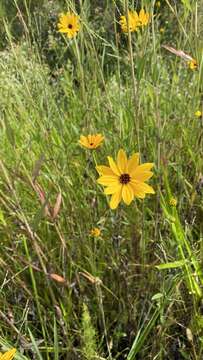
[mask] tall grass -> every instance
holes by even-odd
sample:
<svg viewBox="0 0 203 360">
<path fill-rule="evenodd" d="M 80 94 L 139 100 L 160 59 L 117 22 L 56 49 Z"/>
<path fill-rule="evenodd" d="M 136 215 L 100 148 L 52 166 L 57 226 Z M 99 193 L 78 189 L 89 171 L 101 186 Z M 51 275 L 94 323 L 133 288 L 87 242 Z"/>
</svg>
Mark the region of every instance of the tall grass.
<svg viewBox="0 0 203 360">
<path fill-rule="evenodd" d="M 202 281 L 202 217 L 203 213 L 202 190 L 202 150 L 203 120 L 193 114 L 202 109 L 202 50 L 201 31 L 202 17 L 201 2 L 183 1 L 179 3 L 161 1 L 161 7 L 152 1 L 132 2 L 128 1 L 94 2 L 86 0 L 76 3 L 76 9 L 81 15 L 82 29 L 73 41 L 69 41 L 59 34 L 56 26 L 59 12 L 74 8 L 75 2 L 44 2 L 35 12 L 27 0 L 22 8 L 16 0 L 11 4 L 18 15 L 18 24 L 21 36 L 14 31 L 12 20 L 4 10 L 2 24 L 4 43 L 0 58 L 0 106 L 1 112 L 0 181 L 0 342 L 3 351 L 12 346 L 19 350 L 16 358 L 57 359 L 162 359 L 202 359 Z M 107 199 L 96 182 L 98 176 L 94 164 L 106 164 L 108 154 L 114 157 L 120 148 L 125 149 L 129 155 L 139 150 L 142 162 L 155 162 L 155 174 L 151 181 L 156 192 L 156 196 L 148 196 L 144 201 L 136 200 L 128 207 L 122 203 L 116 211 L 110 210 Z M 139 9 L 143 5 L 152 15 L 150 25 L 138 33 L 122 34 L 118 22 L 119 16 L 134 6 Z M 80 147 L 78 143 L 80 134 L 101 133 L 105 136 L 105 144 L 93 152 Z M 186 61 L 163 49 L 164 43 L 182 50 L 197 60 L 199 65 L 196 71 L 190 70 Z M 90 230 L 94 227 L 100 228 L 102 234 L 97 238 L 90 237 Z M 178 199 L 176 208 L 169 205 L 172 197 Z M 53 211 L 58 199 L 62 199 L 55 216 Z"/>
</svg>

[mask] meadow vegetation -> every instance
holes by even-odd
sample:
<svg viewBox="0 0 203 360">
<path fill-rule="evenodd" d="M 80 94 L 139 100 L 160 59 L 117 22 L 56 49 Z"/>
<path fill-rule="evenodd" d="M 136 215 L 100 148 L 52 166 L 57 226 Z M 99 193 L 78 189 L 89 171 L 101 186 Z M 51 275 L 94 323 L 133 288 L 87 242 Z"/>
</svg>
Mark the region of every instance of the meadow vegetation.
<svg viewBox="0 0 203 360">
<path fill-rule="evenodd" d="M 16 347 L 17 351 L 0 360 L 22 359 L 115 360 L 182 360 L 203 360 L 203 352 L 203 112 L 203 1 L 184 0 L 180 1 L 87 0 L 71 1 L 4 0 L 0 5 L 0 277 L 0 353 Z M 110 196 L 104 194 L 103 183 L 97 181 L 102 171 L 98 166 L 108 165 L 108 156 L 115 159 L 120 149 L 124 150 L 129 158 L 133 153 L 140 153 L 140 164 L 153 163 L 152 176 L 147 183 L 155 191 L 142 196 L 143 187 L 128 206 L 128 193 L 115 209 L 109 207 Z M 71 35 L 60 31 L 64 24 L 60 16 L 69 12 L 79 17 L 77 31 Z M 133 10 L 139 13 L 142 8 L 149 16 L 133 28 Z M 87 140 L 94 145 L 86 146 L 85 139 L 89 134 L 101 136 Z M 125 170 L 122 186 L 130 181 Z"/>
</svg>

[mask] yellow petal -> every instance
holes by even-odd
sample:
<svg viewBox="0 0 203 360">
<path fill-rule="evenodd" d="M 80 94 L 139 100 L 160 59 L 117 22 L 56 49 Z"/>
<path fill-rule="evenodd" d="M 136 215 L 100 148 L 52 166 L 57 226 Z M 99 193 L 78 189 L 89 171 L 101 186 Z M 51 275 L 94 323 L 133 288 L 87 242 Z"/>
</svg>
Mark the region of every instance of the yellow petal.
<svg viewBox="0 0 203 360">
<path fill-rule="evenodd" d="M 120 191 L 122 186 L 122 184 L 118 184 L 116 185 L 112 185 L 107 187 L 104 191 L 105 194 L 108 195 L 113 194 Z"/>
<path fill-rule="evenodd" d="M 97 180 L 98 183 L 104 186 L 115 186 L 119 183 L 118 181 L 118 177 L 115 175 L 111 176 L 102 176 L 99 178 Z"/>
<path fill-rule="evenodd" d="M 0 359 L 3 360 L 12 360 L 15 355 L 16 351 L 16 349 L 14 348 L 6 352 L 2 355 L 1 354 L 1 358 Z"/>
<path fill-rule="evenodd" d="M 88 135 L 87 137 L 89 144 L 92 144 L 93 142 L 93 135 Z"/>
<path fill-rule="evenodd" d="M 100 146 L 104 139 L 104 137 L 102 136 L 97 136 L 94 141 L 95 144 L 95 148 L 96 147 Z"/>
<path fill-rule="evenodd" d="M 131 174 L 133 170 L 136 170 L 134 169 L 138 166 L 139 162 L 139 153 L 135 153 L 135 155 L 134 153 L 128 161 L 127 168 L 127 173 Z"/>
<path fill-rule="evenodd" d="M 120 149 L 117 156 L 117 164 L 119 169 L 121 173 L 125 173 L 126 171 L 127 161 L 127 157 L 125 151 L 122 149 Z"/>
<path fill-rule="evenodd" d="M 154 165 L 153 163 L 143 163 L 145 164 L 138 165 L 134 170 L 130 172 L 131 177 L 133 177 L 136 175 L 134 174 L 142 173 L 144 171 L 150 171 L 151 169 Z"/>
<path fill-rule="evenodd" d="M 153 176 L 153 172 L 149 171 L 137 171 L 139 172 L 134 172 L 134 175 L 132 176 L 132 180 L 135 180 L 139 182 L 143 182 L 149 179 Z"/>
<path fill-rule="evenodd" d="M 104 166 L 100 165 L 102 166 L 96 166 L 96 168 L 97 172 L 101 175 L 106 175 L 113 176 L 115 175 L 111 169 L 110 167 Z"/>
<path fill-rule="evenodd" d="M 117 192 L 111 196 L 110 204 L 109 204 L 111 209 L 116 209 L 121 200 L 122 188 L 121 190 Z"/>
<path fill-rule="evenodd" d="M 131 203 L 134 197 L 134 193 L 132 188 L 128 185 L 124 185 L 122 188 L 122 197 L 124 202 L 128 205 Z"/>
<path fill-rule="evenodd" d="M 115 174 L 119 176 L 121 175 L 121 174 L 117 166 L 112 157 L 108 156 L 108 159 L 110 167 Z"/>
<path fill-rule="evenodd" d="M 132 182 L 131 181 L 130 185 L 133 190 L 134 194 L 135 197 L 143 199 L 145 198 L 145 192 L 138 186 Z"/>
<path fill-rule="evenodd" d="M 85 136 L 81 136 L 79 142 L 80 144 L 86 147 L 89 147 L 89 144 L 87 138 Z"/>
<path fill-rule="evenodd" d="M 141 192 L 155 194 L 155 192 L 153 188 L 147 184 L 143 182 L 140 182 L 133 180 L 132 179 L 131 183 L 137 190 Z"/>
</svg>

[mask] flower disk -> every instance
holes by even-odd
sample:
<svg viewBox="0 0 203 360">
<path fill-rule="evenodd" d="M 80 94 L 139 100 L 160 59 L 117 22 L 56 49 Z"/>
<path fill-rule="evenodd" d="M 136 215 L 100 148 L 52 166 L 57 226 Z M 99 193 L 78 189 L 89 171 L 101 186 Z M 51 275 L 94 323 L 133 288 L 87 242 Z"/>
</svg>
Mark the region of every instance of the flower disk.
<svg viewBox="0 0 203 360">
<path fill-rule="evenodd" d="M 96 134 L 94 135 L 82 136 L 81 134 L 79 142 L 83 147 L 85 147 L 89 149 L 95 149 L 101 145 L 105 137 L 100 134 Z"/>
<path fill-rule="evenodd" d="M 97 181 L 100 185 L 106 186 L 104 193 L 108 195 L 112 195 L 110 202 L 110 208 L 113 209 L 117 208 L 121 200 L 123 200 L 125 204 L 129 205 L 135 197 L 144 199 L 146 193 L 153 194 L 155 193 L 152 187 L 145 183 L 146 180 L 150 179 L 154 174 L 150 171 L 153 166 L 153 163 L 147 163 L 139 165 L 139 153 L 134 153 L 128 161 L 126 154 L 124 150 L 120 149 L 117 156 L 117 163 L 112 158 L 108 156 L 109 166 L 97 166 L 96 168 L 100 176 Z"/>
<path fill-rule="evenodd" d="M 58 31 L 65 34 L 70 39 L 71 39 L 76 36 L 80 28 L 79 16 L 74 14 L 75 13 L 68 12 L 65 14 L 61 14 L 59 17 L 59 21 L 57 25 L 59 30 Z"/>
<path fill-rule="evenodd" d="M 14 348 L 8 351 L 3 354 L 0 353 L 0 360 L 12 360 L 15 355 L 16 351 L 16 349 Z"/>
</svg>

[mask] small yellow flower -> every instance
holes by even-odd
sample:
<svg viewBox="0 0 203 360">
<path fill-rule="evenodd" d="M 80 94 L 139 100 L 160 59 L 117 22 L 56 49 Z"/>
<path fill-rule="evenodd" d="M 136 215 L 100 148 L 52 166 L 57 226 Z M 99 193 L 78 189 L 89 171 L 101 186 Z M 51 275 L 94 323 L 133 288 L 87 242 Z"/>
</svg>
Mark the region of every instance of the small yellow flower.
<svg viewBox="0 0 203 360">
<path fill-rule="evenodd" d="M 165 31 L 165 29 L 163 27 L 159 29 L 160 33 L 164 33 Z"/>
<path fill-rule="evenodd" d="M 95 227 L 96 228 L 91 229 L 90 234 L 91 236 L 95 237 L 99 237 L 101 233 L 101 230 L 100 229 Z"/>
<path fill-rule="evenodd" d="M 105 137 L 100 134 L 90 135 L 86 136 L 81 135 L 80 137 L 79 144 L 89 149 L 95 149 L 101 145 Z"/>
<path fill-rule="evenodd" d="M 175 207 L 177 206 L 177 199 L 172 197 L 169 201 L 170 206 Z"/>
<path fill-rule="evenodd" d="M 59 21 L 57 25 L 59 30 L 58 31 L 65 34 L 70 39 L 71 39 L 76 36 L 80 28 L 79 16 L 74 14 L 75 13 L 68 12 L 65 14 L 62 13 L 59 17 Z"/>
<path fill-rule="evenodd" d="M 16 351 L 16 349 L 14 348 L 10 350 L 9 350 L 3 354 L 1 352 L 0 355 L 0 360 L 12 360 L 14 358 Z"/>
<path fill-rule="evenodd" d="M 149 19 L 150 17 L 149 13 L 145 12 L 144 8 L 143 10 L 142 8 L 139 13 L 139 26 L 145 26 L 149 23 Z"/>
<path fill-rule="evenodd" d="M 156 7 L 159 8 L 160 8 L 161 4 L 160 0 L 159 2 L 158 0 L 155 4 Z"/>
<path fill-rule="evenodd" d="M 199 110 L 198 109 L 195 113 L 195 116 L 199 118 L 200 117 L 202 116 L 202 112 Z"/>
<path fill-rule="evenodd" d="M 142 8 L 139 13 L 139 16 L 138 13 L 135 11 L 128 11 L 128 15 L 129 31 L 132 32 L 137 31 L 139 27 L 145 26 L 148 24 L 150 16 L 149 17 L 149 13 L 146 13 L 144 9 Z M 127 17 L 125 16 L 121 16 L 119 21 L 122 31 L 126 33 L 128 32 Z"/>
<path fill-rule="evenodd" d="M 188 67 L 192 70 L 193 70 L 197 69 L 198 65 L 196 60 L 195 59 L 191 59 L 193 60 L 188 61 Z"/>
<path fill-rule="evenodd" d="M 112 157 L 108 157 L 110 167 L 104 166 L 97 166 L 96 168 L 100 176 L 96 181 L 107 188 L 103 191 L 107 195 L 111 195 L 110 206 L 111 209 L 116 209 L 123 198 L 125 204 L 129 205 L 135 197 L 144 199 L 146 193 L 153 194 L 155 193 L 152 187 L 145 183 L 146 180 L 150 179 L 154 174 L 150 171 L 153 166 L 153 163 L 147 163 L 139 165 L 139 153 L 134 153 L 128 161 L 126 154 L 124 150 L 120 149 L 117 156 L 117 164 Z"/>
<path fill-rule="evenodd" d="M 119 24 L 120 22 L 121 29 L 123 32 L 128 33 L 128 25 L 129 23 L 129 31 L 132 32 L 137 31 L 138 28 L 140 24 L 139 21 L 139 17 L 136 11 L 128 11 L 128 24 L 127 25 L 127 20 L 126 16 L 121 16 L 120 19 Z"/>
</svg>

